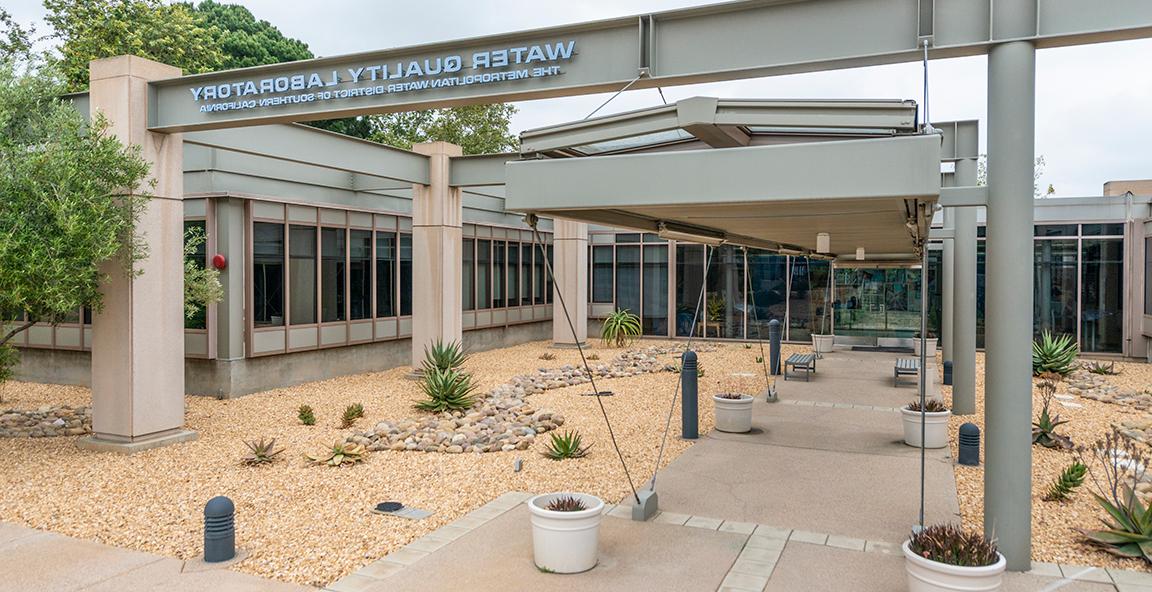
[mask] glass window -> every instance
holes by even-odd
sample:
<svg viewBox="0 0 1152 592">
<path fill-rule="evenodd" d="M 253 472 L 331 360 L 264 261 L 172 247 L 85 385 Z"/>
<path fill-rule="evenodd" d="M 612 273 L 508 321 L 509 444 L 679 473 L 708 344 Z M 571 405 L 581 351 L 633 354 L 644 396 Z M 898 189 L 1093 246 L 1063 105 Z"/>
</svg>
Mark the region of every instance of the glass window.
<svg viewBox="0 0 1152 592">
<path fill-rule="evenodd" d="M 927 325 L 930 338 L 934 337 L 941 338 L 942 308 L 942 296 L 943 250 L 930 250 L 928 254 L 928 302 Z"/>
<path fill-rule="evenodd" d="M 641 273 L 641 251 L 639 246 L 618 246 L 616 253 L 615 298 L 615 308 L 619 310 L 627 310 L 634 314 L 639 315 L 641 311 L 640 305 Z"/>
<path fill-rule="evenodd" d="M 808 340 L 813 333 L 826 335 L 830 333 L 832 321 L 831 298 L 831 262 L 824 260 L 812 260 L 807 258 L 794 257 L 790 259 L 790 302 L 789 306 L 790 324 L 788 338 L 795 341 Z M 756 303 L 759 305 L 759 295 Z"/>
<path fill-rule="evenodd" d="M 544 263 L 545 249 L 538 243 L 534 243 L 534 250 L 533 281 L 533 302 L 538 305 L 545 303 L 544 293 L 546 286 L 545 278 L 546 274 Z"/>
<path fill-rule="evenodd" d="M 911 337 L 920 331 L 920 282 L 922 274 L 920 269 L 893 269 L 852 268 L 835 270 L 835 330 L 837 334 L 861 336 Z"/>
<path fill-rule="evenodd" d="M 1086 239 L 1082 241 L 1081 324 L 1081 347 L 1083 351 L 1121 353 L 1123 348 L 1123 239 Z"/>
<path fill-rule="evenodd" d="M 977 236 L 982 238 L 987 236 L 986 235 L 986 226 L 982 225 L 981 225 L 977 227 Z"/>
<path fill-rule="evenodd" d="M 190 230 L 205 238 L 198 245 L 194 252 L 185 255 L 185 261 L 191 261 L 200 269 L 204 269 L 207 265 L 206 221 L 201 220 L 197 221 L 184 221 L 184 228 L 185 238 L 189 235 Z M 185 329 L 206 329 L 207 307 L 199 307 L 193 317 L 184 316 Z M 79 323 L 79 309 L 74 316 L 68 315 L 62 322 L 69 323 Z"/>
<path fill-rule="evenodd" d="M 977 325 L 976 330 L 976 344 L 978 348 L 983 348 L 985 340 L 985 298 L 986 288 L 985 281 L 986 259 L 985 255 L 986 249 L 985 241 L 981 240 L 977 242 L 977 254 L 976 297 L 977 301 L 976 320 Z"/>
<path fill-rule="evenodd" d="M 508 256 L 507 269 L 508 281 L 507 302 L 509 307 L 514 307 L 519 305 L 519 290 L 520 282 L 519 277 L 520 261 L 519 257 L 520 253 L 520 244 L 517 242 L 508 242 Z"/>
<path fill-rule="evenodd" d="M 1152 236 L 1145 239 L 1145 287 L 1144 314 L 1148 315 L 1152 315 Z"/>
<path fill-rule="evenodd" d="M 1077 236 L 1077 224 L 1060 224 L 1058 225 L 1036 225 L 1034 235 L 1038 237 L 1053 236 Z"/>
<path fill-rule="evenodd" d="M 412 316 L 413 274 L 413 263 L 412 240 L 411 234 L 401 233 L 399 237 L 399 277 L 400 299 L 400 316 Z"/>
<path fill-rule="evenodd" d="M 1107 224 L 1086 224 L 1082 225 L 1082 235 L 1087 236 L 1123 236 L 1124 232 L 1122 223 L 1111 223 Z"/>
<path fill-rule="evenodd" d="M 1077 240 L 1035 240 L 1034 252 L 1034 331 L 1037 336 L 1045 329 L 1057 334 L 1076 334 L 1077 304 Z"/>
<path fill-rule="evenodd" d="M 521 299 L 520 303 L 523 307 L 532 305 L 532 283 L 533 257 L 536 255 L 533 243 L 521 243 L 521 286 L 520 295 Z"/>
<path fill-rule="evenodd" d="M 322 258 L 321 275 L 321 322 L 336 322 L 346 320 L 345 312 L 346 296 L 345 284 L 346 274 L 346 258 L 345 229 L 339 228 L 321 228 L 321 254 Z"/>
<path fill-rule="evenodd" d="M 668 336 L 668 276 L 669 270 L 668 249 L 667 245 L 649 245 L 643 247 L 643 304 L 642 327 L 644 335 Z"/>
<path fill-rule="evenodd" d="M 396 316 L 395 302 L 396 270 L 396 235 L 392 232 L 376 232 L 376 317 L 391 317 Z"/>
<path fill-rule="evenodd" d="M 717 247 L 706 274 L 707 292 L 705 304 L 706 329 L 705 336 L 711 337 L 744 339 L 744 315 L 746 307 L 745 293 L 744 256 L 742 249 L 729 245 Z"/>
<path fill-rule="evenodd" d="M 475 310 L 475 291 L 476 287 L 475 276 L 475 240 L 470 238 L 464 238 L 462 245 L 463 252 L 462 257 L 462 310 Z"/>
<path fill-rule="evenodd" d="M 595 303 L 611 303 L 613 299 L 613 246 L 593 246 L 592 251 L 592 263 L 591 286 L 592 294 L 591 301 Z"/>
<path fill-rule="evenodd" d="M 253 321 L 255 327 L 280 326 L 284 325 L 283 308 L 284 256 L 284 225 L 275 223 L 253 222 Z"/>
<path fill-rule="evenodd" d="M 676 336 L 700 336 L 703 332 L 703 312 L 697 312 L 697 305 L 700 298 L 704 277 L 704 246 L 697 244 L 678 244 L 676 246 L 676 283 L 675 288 L 676 310 L 675 322 Z M 696 323 L 694 328 L 693 323 L 694 318 Z"/>
<path fill-rule="evenodd" d="M 748 338 L 767 340 L 769 335 L 769 322 L 774 319 L 783 324 L 786 320 L 788 294 L 787 257 L 756 249 L 749 249 L 747 253 L 748 267 L 747 289 L 749 302 L 748 325 Z"/>
<path fill-rule="evenodd" d="M 487 240 L 477 240 L 476 268 L 477 302 L 479 307 L 484 308 L 489 308 L 491 300 L 490 294 L 491 282 L 491 241 Z"/>
<path fill-rule="evenodd" d="M 350 293 L 349 297 L 350 311 L 350 319 L 355 320 L 372 318 L 372 276 L 372 232 L 368 230 L 355 230 L 350 230 L 349 259 L 349 277 Z"/>
<path fill-rule="evenodd" d="M 615 243 L 637 243 L 641 242 L 641 233 L 619 233 L 615 235 Z"/>
<path fill-rule="evenodd" d="M 316 228 L 312 226 L 291 225 L 289 229 L 290 258 L 289 263 L 289 283 L 290 305 L 289 322 L 293 325 L 316 323 L 316 262 L 317 258 L 316 239 Z"/>
<path fill-rule="evenodd" d="M 493 241 L 493 293 L 491 305 L 492 308 L 504 308 L 506 304 L 505 294 L 506 282 L 506 243 L 503 241 Z"/>
<path fill-rule="evenodd" d="M 553 302 L 554 294 L 554 284 L 552 275 L 555 269 L 554 249 L 553 245 L 549 244 L 546 249 L 548 266 L 552 271 L 547 273 L 545 292 L 545 302 L 550 304 Z"/>
</svg>

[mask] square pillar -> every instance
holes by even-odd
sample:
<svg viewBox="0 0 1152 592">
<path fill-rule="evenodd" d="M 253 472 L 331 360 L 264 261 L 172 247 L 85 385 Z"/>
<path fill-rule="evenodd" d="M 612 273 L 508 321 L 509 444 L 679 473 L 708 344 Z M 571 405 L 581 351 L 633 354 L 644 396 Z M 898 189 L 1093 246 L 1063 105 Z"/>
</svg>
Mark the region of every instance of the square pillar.
<svg viewBox="0 0 1152 592">
<path fill-rule="evenodd" d="M 947 362 L 953 360 L 954 353 L 954 311 L 955 303 L 954 296 L 955 285 L 954 281 L 955 273 L 955 248 L 954 239 L 944 239 L 942 243 L 941 285 L 942 289 L 940 327 L 939 341 L 942 349 L 942 361 Z M 950 229 L 954 230 L 955 222 L 955 208 L 945 207 L 943 211 L 943 226 L 946 230 Z M 927 281 L 927 273 L 925 272 L 923 281 Z"/>
<path fill-rule="evenodd" d="M 588 224 L 579 222 L 556 219 L 554 223 L 555 274 L 553 306 L 553 341 L 555 347 L 574 347 L 585 344 L 587 340 L 588 310 Z M 571 317 L 571 326 L 565 314 L 565 308 Z"/>
<path fill-rule="evenodd" d="M 438 340 L 445 343 L 462 341 L 462 197 L 460 188 L 449 186 L 450 158 L 462 156 L 462 147 L 445 142 L 431 142 L 413 145 L 413 151 L 429 157 L 429 185 L 413 185 L 413 270 L 412 367 L 419 368 L 424 357 L 424 351 Z"/>
<path fill-rule="evenodd" d="M 100 271 L 109 277 L 102 287 L 104 308 L 93 316 L 92 371 L 93 435 L 80 441 L 81 447 L 128 453 L 195 438 L 195 433 L 183 429 L 184 405 L 183 214 L 182 135 L 148 132 L 149 81 L 181 76 L 181 69 L 133 56 L 122 56 L 93 61 L 90 66 L 90 113 L 103 113 L 110 123 L 108 131 L 126 145 L 140 146 L 142 156 L 150 165 L 150 181 L 130 191 L 151 194 L 135 230 L 147 248 L 147 257 L 135 263 L 136 276 L 125 274 L 120 258 L 103 263 Z"/>
</svg>

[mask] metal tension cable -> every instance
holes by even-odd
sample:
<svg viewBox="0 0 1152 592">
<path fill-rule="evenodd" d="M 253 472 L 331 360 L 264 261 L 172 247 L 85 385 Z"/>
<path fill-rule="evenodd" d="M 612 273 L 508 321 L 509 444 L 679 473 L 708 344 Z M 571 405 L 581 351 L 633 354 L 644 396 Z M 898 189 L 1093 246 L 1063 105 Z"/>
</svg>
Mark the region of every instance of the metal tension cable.
<svg viewBox="0 0 1152 592">
<path fill-rule="evenodd" d="M 583 347 L 578 337 L 573 320 L 564 299 L 562 290 L 555 290 L 555 295 L 560 304 L 568 324 L 585 370 L 588 376 L 594 395 L 606 424 L 612 445 L 615 450 L 620 461 L 637 505 L 642 504 L 622 453 L 619 448 L 609 419 L 597 386 L 596 386 L 594 374 L 583 351 Z M 532 230 L 546 268 L 548 276 L 556 286 L 556 280 L 551 263 L 547 256 L 546 247 L 538 228 L 538 216 L 534 214 L 527 214 L 524 219 L 526 223 Z"/>
</svg>

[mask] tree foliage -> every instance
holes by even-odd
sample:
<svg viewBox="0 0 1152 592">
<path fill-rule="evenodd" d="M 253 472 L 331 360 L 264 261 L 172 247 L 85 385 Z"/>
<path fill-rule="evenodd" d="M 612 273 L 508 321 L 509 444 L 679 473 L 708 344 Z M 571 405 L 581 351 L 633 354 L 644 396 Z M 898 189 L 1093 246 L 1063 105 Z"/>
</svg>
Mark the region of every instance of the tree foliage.
<svg viewBox="0 0 1152 592">
<path fill-rule="evenodd" d="M 22 26 L 14 20 L 8 12 L 0 7 L 0 60 L 11 60 L 24 58 L 28 56 L 32 49 L 34 28 Z"/>
<path fill-rule="evenodd" d="M 212 0 L 206 0 L 195 5 L 187 2 L 186 8 L 199 17 L 203 25 L 210 29 L 214 37 L 216 46 L 222 54 L 222 59 L 213 69 L 231 69 L 310 59 L 314 56 L 305 43 L 299 40 L 287 37 L 277 28 L 266 20 L 259 20 L 246 8 L 240 5 L 219 3 Z"/>
<path fill-rule="evenodd" d="M 481 154 L 505 152 L 519 148 L 518 138 L 509 131 L 510 118 L 517 110 L 512 104 L 492 104 L 396 113 L 372 116 L 372 131 L 368 139 L 403 149 L 410 149 L 413 144 L 431 141 L 445 141 L 460 145 L 465 154 Z"/>
<path fill-rule="evenodd" d="M 134 55 L 178 67 L 189 74 L 216 70 L 224 61 L 224 56 L 218 48 L 218 37 L 204 19 L 184 4 L 165 4 L 159 0 L 43 0 L 47 13 L 45 19 L 54 29 L 53 37 L 60 40 L 60 69 L 67 83 L 67 92 L 85 91 L 89 84 L 89 61 L 120 55 Z"/>
<path fill-rule="evenodd" d="M 0 173 L 0 310 L 10 319 L 23 310 L 25 322 L 0 336 L 0 347 L 26 327 L 39 322 L 54 323 L 86 306 L 98 310 L 102 305 L 99 283 L 110 273 L 129 273 L 133 262 L 146 254 L 133 229 L 147 198 L 139 195 L 124 195 L 126 188 L 139 188 L 150 170 L 136 147 L 126 148 L 114 137 L 106 133 L 108 123 L 100 116 L 88 124 L 70 103 L 58 98 L 62 90 L 57 76 L 41 67 L 32 67 L 20 72 L 12 61 L 0 63 Z M 116 258 L 122 265 L 101 266 Z"/>
</svg>

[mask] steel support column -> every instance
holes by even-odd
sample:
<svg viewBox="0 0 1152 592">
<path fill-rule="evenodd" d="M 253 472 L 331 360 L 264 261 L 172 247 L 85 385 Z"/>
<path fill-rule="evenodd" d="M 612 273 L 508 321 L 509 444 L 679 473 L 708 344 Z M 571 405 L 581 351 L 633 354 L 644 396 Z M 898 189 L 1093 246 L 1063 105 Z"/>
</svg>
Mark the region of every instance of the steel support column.
<svg viewBox="0 0 1152 592">
<path fill-rule="evenodd" d="M 1010 570 L 1022 571 L 1030 569 L 1031 529 L 1031 366 L 1033 267 L 1033 182 L 1036 49 L 1030 41 L 1010 41 L 993 46 L 988 59 L 988 180 L 986 361 L 985 392 L 986 460 L 984 502 L 984 533 L 997 538 Z M 996 39 L 1012 39 L 1035 32 L 1036 0 L 1010 0 L 995 4 Z"/>
<path fill-rule="evenodd" d="M 954 226 L 953 333 L 953 367 L 952 410 L 955 415 L 969 415 L 976 412 L 975 399 L 976 308 L 977 209 L 973 207 L 955 208 L 953 219 Z M 965 160 L 957 163 L 957 178 L 961 179 L 961 165 L 971 169 L 971 183 L 975 184 L 976 160 Z"/>
<path fill-rule="evenodd" d="M 954 240 L 944 239 L 942 243 L 941 287 L 942 291 L 940 325 L 940 332 L 939 336 L 942 352 L 942 359 L 945 363 L 953 360 L 954 352 L 954 276 L 955 272 L 954 257 Z M 955 208 L 943 208 L 943 224 L 946 229 L 954 227 L 955 213 Z M 926 271 L 923 278 L 927 281 L 928 275 Z"/>
</svg>

